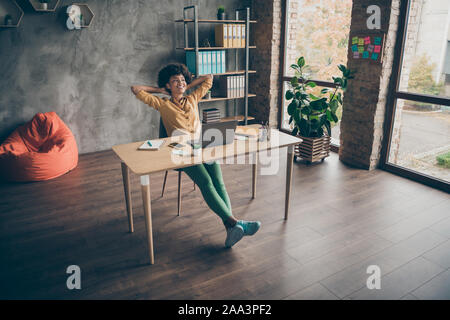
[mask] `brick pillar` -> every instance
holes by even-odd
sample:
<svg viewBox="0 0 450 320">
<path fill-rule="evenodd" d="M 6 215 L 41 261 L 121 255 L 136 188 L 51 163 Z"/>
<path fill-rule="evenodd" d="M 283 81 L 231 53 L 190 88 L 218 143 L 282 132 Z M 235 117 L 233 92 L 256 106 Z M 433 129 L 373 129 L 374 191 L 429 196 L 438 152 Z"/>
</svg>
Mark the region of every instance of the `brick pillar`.
<svg viewBox="0 0 450 320">
<path fill-rule="evenodd" d="M 282 18 L 281 5 L 281 0 L 252 0 L 252 19 L 259 21 L 255 27 L 252 23 L 250 33 L 257 48 L 250 50 L 250 68 L 257 71 L 255 75 L 250 75 L 249 88 L 249 93 L 255 93 L 257 97 L 249 99 L 249 115 L 254 116 L 258 122 L 269 121 L 270 127 L 277 127 L 278 123 L 278 104 L 281 103 L 278 98 L 279 90 L 280 65 L 282 60 L 281 49 L 281 22 Z"/>
<path fill-rule="evenodd" d="M 348 63 L 349 68 L 357 71 L 355 78 L 349 84 L 343 103 L 344 107 L 341 125 L 340 145 L 339 156 L 341 161 L 356 167 L 368 169 L 374 169 L 378 164 L 380 157 L 387 96 L 392 70 L 393 59 L 398 25 L 400 0 L 353 0 L 350 34 L 355 33 L 364 34 L 369 32 L 366 23 L 369 16 L 366 12 L 368 5 L 378 5 L 381 9 L 381 30 L 377 30 L 386 33 L 385 45 L 382 59 L 383 63 L 372 63 L 364 59 L 352 59 L 351 42 L 349 46 Z"/>
</svg>

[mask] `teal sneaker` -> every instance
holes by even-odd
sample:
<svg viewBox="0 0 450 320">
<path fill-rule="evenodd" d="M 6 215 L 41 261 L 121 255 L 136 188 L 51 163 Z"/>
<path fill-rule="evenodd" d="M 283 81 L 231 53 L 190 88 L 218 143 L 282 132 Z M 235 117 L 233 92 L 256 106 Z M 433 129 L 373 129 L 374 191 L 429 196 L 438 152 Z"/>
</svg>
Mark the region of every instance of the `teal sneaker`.
<svg viewBox="0 0 450 320">
<path fill-rule="evenodd" d="M 250 236 L 255 234 L 259 229 L 261 225 L 261 222 L 257 221 L 250 221 L 238 220 L 237 225 L 239 225 L 243 228 L 244 232 L 244 236 Z"/>
<path fill-rule="evenodd" d="M 226 228 L 227 233 L 227 237 L 225 242 L 225 246 L 228 248 L 230 248 L 234 245 L 239 241 L 241 240 L 244 234 L 244 230 L 241 225 L 237 224 L 234 227 L 230 228 Z"/>
</svg>

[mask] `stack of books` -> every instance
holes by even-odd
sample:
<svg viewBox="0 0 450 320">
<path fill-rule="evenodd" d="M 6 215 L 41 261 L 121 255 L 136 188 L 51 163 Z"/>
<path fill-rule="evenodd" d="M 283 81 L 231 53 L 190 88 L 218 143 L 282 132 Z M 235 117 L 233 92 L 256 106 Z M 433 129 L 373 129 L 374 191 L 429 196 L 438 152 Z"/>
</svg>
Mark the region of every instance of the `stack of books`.
<svg viewBox="0 0 450 320">
<path fill-rule="evenodd" d="M 199 52 L 198 56 L 199 64 L 199 75 L 209 74 L 224 73 L 226 72 L 226 58 L 224 50 L 218 50 L 216 51 L 203 51 Z M 195 62 L 196 56 L 194 51 L 187 51 L 186 54 L 186 64 L 188 68 L 191 73 L 196 74 L 196 66 Z"/>
<path fill-rule="evenodd" d="M 245 47 L 246 39 L 245 31 L 246 27 L 242 24 L 222 24 L 220 25 L 216 25 L 215 30 L 215 42 L 217 47 L 221 47 L 230 48 L 232 47 L 237 48 L 241 48 Z"/>
<path fill-rule="evenodd" d="M 216 108 L 211 108 L 209 109 L 204 109 L 203 112 L 203 122 L 205 123 L 209 123 L 220 122 L 220 111 Z"/>
</svg>

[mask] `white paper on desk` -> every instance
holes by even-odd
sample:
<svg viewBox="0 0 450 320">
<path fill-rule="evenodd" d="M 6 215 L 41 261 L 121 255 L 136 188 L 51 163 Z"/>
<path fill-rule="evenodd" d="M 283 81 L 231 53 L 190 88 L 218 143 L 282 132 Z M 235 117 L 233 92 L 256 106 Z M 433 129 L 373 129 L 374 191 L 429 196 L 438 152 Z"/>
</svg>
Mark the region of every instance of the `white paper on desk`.
<svg viewBox="0 0 450 320">
<path fill-rule="evenodd" d="M 183 156 L 186 156 L 191 154 L 191 153 L 182 149 L 172 149 L 172 154 Z"/>
<path fill-rule="evenodd" d="M 138 149 L 141 150 L 159 150 L 159 148 L 163 145 L 164 141 L 164 140 L 146 140 Z M 153 145 L 151 147 L 148 143 L 148 141 Z"/>
<path fill-rule="evenodd" d="M 243 140 L 241 141 L 247 140 L 250 138 L 247 136 L 235 134 L 235 140 Z"/>
</svg>

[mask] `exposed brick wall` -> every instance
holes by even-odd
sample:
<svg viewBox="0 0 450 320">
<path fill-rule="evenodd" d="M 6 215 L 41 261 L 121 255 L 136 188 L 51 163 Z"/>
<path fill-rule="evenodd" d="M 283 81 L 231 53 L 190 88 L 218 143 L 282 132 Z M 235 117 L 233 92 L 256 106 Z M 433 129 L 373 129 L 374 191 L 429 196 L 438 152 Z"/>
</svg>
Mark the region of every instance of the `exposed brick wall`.
<svg viewBox="0 0 450 320">
<path fill-rule="evenodd" d="M 249 92 L 257 94 L 257 97 L 249 99 L 249 115 L 254 116 L 257 121 L 269 121 L 270 127 L 277 127 L 278 123 L 278 106 L 281 102 L 278 101 L 280 72 L 280 65 L 282 60 L 281 49 L 281 25 L 282 15 L 281 0 L 253 0 L 251 18 L 258 20 L 257 26 L 251 25 L 250 33 L 257 48 L 250 51 L 250 67 L 258 72 L 254 75 L 250 75 Z"/>
<path fill-rule="evenodd" d="M 369 15 L 366 12 L 368 5 L 378 5 L 381 9 L 381 32 L 385 33 L 386 37 L 382 60 L 382 64 L 360 59 L 352 59 L 349 45 L 348 65 L 350 69 L 357 70 L 355 77 L 349 85 L 344 97 L 344 107 L 341 125 L 340 146 L 339 156 L 341 161 L 360 168 L 371 169 L 375 168 L 379 163 L 383 136 L 383 128 L 385 120 L 386 99 L 391 78 L 395 43 L 397 34 L 400 0 L 353 0 L 352 15 L 350 35 L 370 33 L 367 27 L 366 22 Z"/>
</svg>

